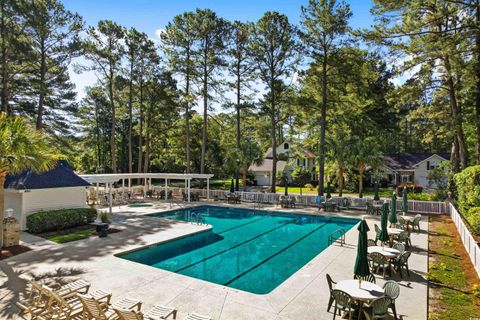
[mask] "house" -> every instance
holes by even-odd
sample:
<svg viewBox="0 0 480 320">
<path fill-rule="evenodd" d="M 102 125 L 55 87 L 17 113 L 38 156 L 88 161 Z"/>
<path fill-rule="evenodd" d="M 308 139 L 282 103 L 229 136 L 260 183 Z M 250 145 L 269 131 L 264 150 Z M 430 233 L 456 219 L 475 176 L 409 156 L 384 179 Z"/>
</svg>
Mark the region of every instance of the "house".
<svg viewBox="0 0 480 320">
<path fill-rule="evenodd" d="M 273 159 L 264 159 L 263 163 L 259 166 L 254 164 L 249 167 L 249 171 L 253 173 L 258 186 L 267 186 L 271 185 L 272 181 L 272 177 Z M 286 161 L 278 160 L 277 163 L 277 172 L 283 171 L 287 163 Z"/>
<path fill-rule="evenodd" d="M 288 164 L 290 169 L 292 170 L 297 167 L 302 167 L 311 173 L 311 181 L 317 180 L 316 163 L 314 153 L 298 146 L 292 147 L 291 142 L 285 141 L 277 146 L 277 172 L 283 171 Z M 257 185 L 264 186 L 271 185 L 271 176 L 273 161 L 273 152 L 271 147 L 267 149 L 264 155 L 264 163 L 260 166 L 253 165 L 248 169 L 254 174 Z"/>
<path fill-rule="evenodd" d="M 26 218 L 29 214 L 41 211 L 70 208 L 82 208 L 87 206 L 86 201 L 86 189 L 90 184 L 75 174 L 72 168 L 67 162 L 62 160 L 58 162 L 56 167 L 49 171 L 38 174 L 30 170 L 26 170 L 16 175 L 11 175 L 7 176 L 4 186 L 5 190 L 5 195 L 4 210 L 13 209 L 13 216 L 19 221 L 21 230 L 26 230 Z"/>
<path fill-rule="evenodd" d="M 443 152 L 439 152 L 435 153 L 414 153 L 388 154 L 384 155 L 384 171 L 387 175 L 389 184 L 394 185 L 405 183 L 413 183 L 426 188 L 428 187 L 428 179 L 427 179 L 429 171 L 439 166 L 441 162 L 450 160 L 450 154 Z"/>
</svg>

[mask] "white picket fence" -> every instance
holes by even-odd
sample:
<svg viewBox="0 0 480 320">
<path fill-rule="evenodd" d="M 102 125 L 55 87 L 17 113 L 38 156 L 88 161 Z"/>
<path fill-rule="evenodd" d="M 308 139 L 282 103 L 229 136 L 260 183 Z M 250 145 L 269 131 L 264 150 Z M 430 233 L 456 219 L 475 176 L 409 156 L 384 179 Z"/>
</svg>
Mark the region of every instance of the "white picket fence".
<svg viewBox="0 0 480 320">
<path fill-rule="evenodd" d="M 477 243 L 472 235 L 466 226 L 461 216 L 453 205 L 449 203 L 451 217 L 456 226 L 461 238 L 465 248 L 476 270 L 478 275 L 480 276 L 480 249 Z"/>
<path fill-rule="evenodd" d="M 415 213 L 434 214 L 445 214 L 450 213 L 450 208 L 448 204 L 444 202 L 432 201 L 426 201 L 408 200 L 409 212 Z M 239 190 L 240 199 L 244 202 L 258 202 L 275 204 L 279 202 L 279 198 L 283 195 L 280 193 L 276 193 L 244 192 Z M 373 197 L 367 197 L 361 198 L 348 196 L 343 198 L 349 198 L 352 209 L 366 209 L 367 202 L 373 203 Z M 295 195 L 297 204 L 301 206 L 317 206 L 317 195 Z M 226 190 L 209 189 L 209 199 L 217 198 L 220 200 L 226 200 Z M 203 198 L 207 198 L 207 189 L 191 189 L 191 193 L 198 193 Z M 402 203 L 401 198 L 396 202 L 397 210 L 401 210 Z M 390 204 L 391 200 L 385 197 L 383 200 Z M 334 200 L 339 197 L 333 197 Z"/>
</svg>

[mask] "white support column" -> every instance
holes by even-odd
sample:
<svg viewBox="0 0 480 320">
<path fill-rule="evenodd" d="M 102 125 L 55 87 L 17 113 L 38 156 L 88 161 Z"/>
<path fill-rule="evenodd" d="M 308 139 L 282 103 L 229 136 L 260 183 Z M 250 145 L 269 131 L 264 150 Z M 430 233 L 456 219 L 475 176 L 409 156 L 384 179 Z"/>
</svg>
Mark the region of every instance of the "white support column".
<svg viewBox="0 0 480 320">
<path fill-rule="evenodd" d="M 191 179 L 186 180 L 188 181 L 188 191 L 187 189 L 188 202 L 191 202 Z"/>
<path fill-rule="evenodd" d="M 144 182 L 143 191 L 144 199 L 146 198 L 147 186 L 147 182 L 148 182 L 146 178 L 145 177 Z"/>
<path fill-rule="evenodd" d="M 207 196 L 206 197 L 208 202 L 209 198 L 209 178 L 207 178 Z"/>
<path fill-rule="evenodd" d="M 149 190 L 152 190 L 152 178 L 149 178 Z"/>
<path fill-rule="evenodd" d="M 108 184 L 109 186 L 109 215 L 113 214 L 112 213 L 113 198 L 112 191 L 112 183 Z"/>
<path fill-rule="evenodd" d="M 131 192 L 131 178 L 128 178 L 128 191 Z"/>
<path fill-rule="evenodd" d="M 169 179 L 165 178 L 165 200 L 168 200 L 168 180 Z"/>
<path fill-rule="evenodd" d="M 97 181 L 96 186 L 96 201 L 98 205 L 99 202 L 99 184 Z"/>
<path fill-rule="evenodd" d="M 125 184 L 125 179 L 122 178 L 122 194 L 124 192 Z"/>
</svg>

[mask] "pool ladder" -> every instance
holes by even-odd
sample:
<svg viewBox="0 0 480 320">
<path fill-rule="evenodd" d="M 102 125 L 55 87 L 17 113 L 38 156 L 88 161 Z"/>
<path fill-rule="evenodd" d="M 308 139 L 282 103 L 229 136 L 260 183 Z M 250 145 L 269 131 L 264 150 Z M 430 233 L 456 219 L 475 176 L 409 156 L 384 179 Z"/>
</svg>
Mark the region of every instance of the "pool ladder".
<svg viewBox="0 0 480 320">
<path fill-rule="evenodd" d="M 336 242 L 341 244 L 339 245 L 343 246 L 344 243 L 345 245 L 345 231 L 343 228 L 339 228 L 333 232 L 328 236 L 328 244 L 329 246 Z M 339 238 L 335 239 L 336 235 Z"/>
<path fill-rule="evenodd" d="M 189 218 L 188 220 L 192 223 L 200 224 L 204 224 L 204 219 L 202 215 L 202 214 L 197 213 L 192 211 L 189 216 Z"/>
</svg>

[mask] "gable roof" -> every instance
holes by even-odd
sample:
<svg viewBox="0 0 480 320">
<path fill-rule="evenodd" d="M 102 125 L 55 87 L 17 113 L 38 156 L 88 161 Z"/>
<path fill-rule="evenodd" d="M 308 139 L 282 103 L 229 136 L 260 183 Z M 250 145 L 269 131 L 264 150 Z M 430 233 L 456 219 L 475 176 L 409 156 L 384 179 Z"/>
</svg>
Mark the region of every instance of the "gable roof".
<svg viewBox="0 0 480 320">
<path fill-rule="evenodd" d="M 316 158 L 315 154 L 311 151 L 296 144 L 292 146 L 292 143 L 288 141 L 283 142 L 277 146 L 277 155 L 280 154 L 285 154 L 289 153 L 293 158 L 295 158 L 297 153 L 305 158 L 313 159 Z M 272 159 L 272 147 L 269 147 L 266 152 L 265 151 L 264 157 L 268 159 Z M 284 143 L 288 143 L 289 145 L 289 150 L 286 152 L 279 152 L 278 150 L 282 148 Z M 296 152 L 293 151 L 298 151 Z"/>
<path fill-rule="evenodd" d="M 262 164 L 258 166 L 254 164 L 249 167 L 249 171 L 258 172 L 272 172 L 273 164 L 273 160 L 271 159 L 264 159 Z M 286 161 L 278 160 L 277 163 L 277 171 L 283 171 L 286 165 Z"/>
<path fill-rule="evenodd" d="M 30 189 L 63 188 L 61 187 L 86 187 L 91 185 L 88 182 L 81 178 L 75 173 L 66 160 L 59 160 L 55 168 L 49 171 L 38 174 L 31 170 L 26 170 L 16 175 L 8 175 L 5 181 L 4 188 L 15 189 L 19 190 Z"/>
<path fill-rule="evenodd" d="M 428 153 L 424 152 L 425 153 L 412 153 L 392 154 L 388 154 L 384 155 L 384 165 L 394 170 L 403 170 L 412 169 L 418 164 L 430 158 L 435 155 L 439 156 L 445 160 L 450 160 L 450 156 L 449 153 L 443 152 L 432 153 Z"/>
</svg>

